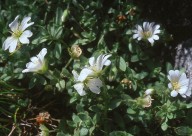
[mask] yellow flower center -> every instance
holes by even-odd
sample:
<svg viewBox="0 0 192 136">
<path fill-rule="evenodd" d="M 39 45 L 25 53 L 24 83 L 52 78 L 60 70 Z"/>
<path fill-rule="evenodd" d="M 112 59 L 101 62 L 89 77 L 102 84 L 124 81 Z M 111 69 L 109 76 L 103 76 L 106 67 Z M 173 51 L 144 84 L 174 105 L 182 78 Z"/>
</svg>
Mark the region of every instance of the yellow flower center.
<svg viewBox="0 0 192 136">
<path fill-rule="evenodd" d="M 145 39 L 147 39 L 152 36 L 152 32 L 150 31 L 144 31 L 142 34 Z"/>
<path fill-rule="evenodd" d="M 13 35 L 13 36 L 17 38 L 18 38 L 22 35 L 23 31 L 17 30 L 11 34 Z"/>
<path fill-rule="evenodd" d="M 180 89 L 180 84 L 177 82 L 173 82 L 171 83 L 172 85 L 174 90 L 176 90 L 176 91 Z"/>
</svg>

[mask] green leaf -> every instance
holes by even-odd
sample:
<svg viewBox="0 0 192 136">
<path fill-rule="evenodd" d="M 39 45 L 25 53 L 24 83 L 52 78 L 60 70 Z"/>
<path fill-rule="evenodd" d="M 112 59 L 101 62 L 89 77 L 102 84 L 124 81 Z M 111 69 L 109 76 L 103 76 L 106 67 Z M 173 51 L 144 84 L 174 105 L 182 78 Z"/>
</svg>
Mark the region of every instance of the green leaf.
<svg viewBox="0 0 192 136">
<path fill-rule="evenodd" d="M 188 108 L 192 108 L 192 103 L 188 103 L 190 104 L 186 104 L 187 109 Z"/>
<path fill-rule="evenodd" d="M 72 118 L 75 124 L 79 124 L 77 123 L 81 122 L 81 120 L 77 115 L 73 114 Z"/>
<path fill-rule="evenodd" d="M 61 75 L 61 76 L 65 77 L 69 77 L 68 78 L 72 76 L 70 72 L 65 68 L 62 68 Z"/>
<path fill-rule="evenodd" d="M 166 131 L 168 127 L 166 120 L 164 123 L 162 123 L 161 127 L 163 131 Z"/>
<path fill-rule="evenodd" d="M 83 136 L 88 135 L 89 130 L 86 128 L 81 128 L 80 131 L 80 136 Z"/>
<path fill-rule="evenodd" d="M 108 110 L 112 110 L 116 108 L 121 104 L 122 100 L 123 99 L 115 99 L 110 102 L 112 103 L 110 103 L 108 108 L 110 109 Z"/>
<path fill-rule="evenodd" d="M 41 134 L 43 136 L 49 136 L 49 130 L 46 126 L 41 124 L 40 126 Z"/>
<path fill-rule="evenodd" d="M 134 109 L 128 108 L 127 111 L 128 114 L 136 114 L 136 111 L 132 110 Z"/>
<path fill-rule="evenodd" d="M 61 44 L 56 44 L 54 50 L 54 54 L 57 59 L 59 59 L 61 57 L 62 49 Z"/>
<path fill-rule="evenodd" d="M 166 65 L 166 69 L 167 73 L 170 72 L 168 71 L 173 69 L 173 68 L 171 63 L 167 62 Z"/>
<path fill-rule="evenodd" d="M 126 64 L 125 60 L 121 57 L 120 56 L 119 65 L 120 70 L 125 71 L 126 69 Z"/>
<path fill-rule="evenodd" d="M 58 132 L 56 136 L 71 136 L 71 135 L 63 133 L 64 132 Z"/>
<path fill-rule="evenodd" d="M 56 11 L 55 23 L 59 25 L 63 24 L 62 23 L 62 19 L 61 21 L 62 17 L 61 19 L 62 15 L 62 11 L 63 12 L 61 8 L 57 8 Z"/>
<path fill-rule="evenodd" d="M 124 131 L 114 131 L 110 133 L 109 136 L 133 136 L 133 135 Z"/>
<path fill-rule="evenodd" d="M 139 59 L 138 55 L 133 55 L 131 58 L 131 62 L 135 62 L 139 61 Z"/>
<path fill-rule="evenodd" d="M 178 135 L 182 135 L 186 136 L 187 134 L 187 136 L 192 134 L 192 128 L 191 128 L 187 126 L 179 126 L 181 127 L 177 127 L 175 130 L 175 131 Z"/>
<path fill-rule="evenodd" d="M 56 86 L 59 91 L 63 91 L 65 88 L 65 80 L 63 80 L 59 81 L 57 84 L 56 82 Z"/>
</svg>

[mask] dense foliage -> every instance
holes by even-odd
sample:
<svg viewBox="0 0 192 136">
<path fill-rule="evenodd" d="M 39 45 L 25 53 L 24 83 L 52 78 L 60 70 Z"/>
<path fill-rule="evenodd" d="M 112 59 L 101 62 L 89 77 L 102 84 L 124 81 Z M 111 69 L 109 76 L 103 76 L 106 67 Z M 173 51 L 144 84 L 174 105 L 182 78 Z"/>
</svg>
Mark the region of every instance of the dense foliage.
<svg viewBox="0 0 192 136">
<path fill-rule="evenodd" d="M 190 96 L 180 92 L 182 81 L 188 82 L 187 78 L 181 80 L 181 76 L 185 77 L 185 69 L 180 69 L 179 74 L 174 69 L 174 59 L 176 43 L 183 38 L 178 39 L 180 31 L 184 40 L 188 38 L 190 33 L 186 32 L 186 25 L 182 26 L 191 17 L 181 18 L 185 21 L 178 21 L 178 25 L 174 24 L 177 17 L 184 16 L 188 9 L 187 1 L 183 1 L 180 5 L 174 4 L 178 1 L 171 0 L 167 2 L 148 0 L 146 2 L 127 0 L 115 0 L 111 1 L 103 0 L 32 0 L 7 0 L 5 1 L 0 1 L 0 39 L 3 48 L 0 49 L 0 129 L 0 135 L 19 135 L 26 136 L 30 135 L 51 136 L 85 136 L 89 135 L 100 136 L 104 135 L 109 136 L 155 135 L 159 136 L 166 135 L 188 135 L 192 134 L 192 122 L 190 119 L 192 113 Z M 12 30 L 10 23 L 15 19 L 19 14 L 18 22 L 22 22 L 23 18 L 28 17 L 32 17 L 27 21 L 35 23 L 26 28 L 27 32 L 23 39 L 21 37 L 25 30 Z M 143 25 L 143 22 L 155 22 L 152 31 L 149 24 L 147 33 L 138 31 L 139 35 L 136 39 L 133 35 L 136 33 L 135 29 Z M 11 36 L 18 39 L 17 47 L 12 53 L 5 44 L 6 39 Z M 174 12 L 172 5 L 177 8 L 182 7 L 187 7 L 175 15 L 171 13 Z M 179 75 L 176 85 L 171 77 L 175 74 Z M 177 90 L 178 96 L 173 96 L 173 90 Z M 166 14 L 170 6 L 173 11 L 169 14 Z M 75 76 L 74 71 L 81 75 Z M 149 38 L 152 34 L 154 41 Z M 27 44 L 26 36 L 30 42 Z M 93 59 L 101 58 L 94 62 Z M 139 39 L 141 35 L 145 36 Z M 31 59 L 36 56 L 35 60 Z M 83 85 L 84 91 L 81 90 Z"/>
</svg>

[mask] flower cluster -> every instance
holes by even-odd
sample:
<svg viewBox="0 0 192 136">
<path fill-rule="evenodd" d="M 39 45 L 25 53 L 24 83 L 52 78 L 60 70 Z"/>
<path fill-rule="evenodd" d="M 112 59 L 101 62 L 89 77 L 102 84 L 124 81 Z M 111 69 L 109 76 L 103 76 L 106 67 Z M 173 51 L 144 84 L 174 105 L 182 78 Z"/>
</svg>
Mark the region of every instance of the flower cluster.
<svg viewBox="0 0 192 136">
<path fill-rule="evenodd" d="M 4 51 L 5 50 L 9 49 L 10 54 L 11 53 L 15 51 L 18 45 L 23 44 L 29 44 L 29 42 L 30 42 L 28 38 L 32 36 L 33 33 L 29 30 L 27 30 L 25 29 L 34 24 L 34 22 L 27 23 L 31 20 L 31 17 L 24 17 L 24 19 L 20 22 L 18 22 L 19 16 L 18 14 L 13 22 L 9 24 L 10 30 L 11 28 L 11 33 L 12 35 L 5 40 L 2 47 Z M 24 73 L 29 72 L 34 72 L 41 73 L 45 72 L 47 67 L 45 62 L 44 57 L 47 53 L 47 49 L 45 48 L 44 47 L 36 57 L 31 57 L 30 60 L 32 61 L 26 64 L 26 70 L 25 68 L 22 72 Z"/>
<path fill-rule="evenodd" d="M 96 60 L 94 57 L 91 57 L 89 60 L 89 66 L 87 66 L 81 70 L 80 74 L 76 74 L 78 73 L 74 70 L 71 72 L 73 73 L 76 84 L 75 83 L 74 87 L 81 96 L 85 95 L 86 93 L 84 89 L 85 87 L 90 89 L 93 93 L 98 94 L 100 93 L 100 87 L 102 87 L 102 82 L 99 77 L 102 73 L 103 71 L 103 67 L 105 66 L 109 66 L 111 63 L 111 61 L 107 59 L 112 55 L 105 54 L 101 54 L 101 56 L 100 54 Z"/>
<path fill-rule="evenodd" d="M 85 95 L 86 93 L 85 89 L 87 88 L 95 94 L 99 94 L 101 91 L 100 89 L 103 85 L 102 81 L 99 77 L 102 75 L 104 66 L 108 66 L 112 63 L 108 58 L 112 56 L 109 54 L 100 54 L 97 58 L 93 57 L 89 58 L 89 64 L 84 67 L 79 74 L 74 70 L 72 72 L 76 83 L 73 86 L 81 96 Z M 23 44 L 29 44 L 29 37 L 31 37 L 33 33 L 29 30 L 25 29 L 34 24 L 34 22 L 29 22 L 31 19 L 31 17 L 26 17 L 20 22 L 18 21 L 19 17 L 18 15 L 12 23 L 8 24 L 11 30 L 12 35 L 5 40 L 2 48 L 5 50 L 9 49 L 10 54 L 15 51 L 18 45 Z M 176 97 L 179 93 L 184 98 L 191 96 L 191 91 L 189 88 L 189 79 L 187 78 L 185 73 L 181 73 L 177 70 L 170 70 L 169 73 L 168 78 L 170 82 L 168 85 L 169 88 L 172 89 L 171 94 L 172 97 Z M 136 24 L 136 30 L 133 30 L 134 34 L 132 38 L 140 40 L 148 40 L 152 44 L 154 44 L 154 40 L 158 40 L 159 38 L 158 34 L 160 33 L 160 25 L 155 25 L 155 23 L 144 22 L 142 26 Z M 44 73 L 47 69 L 47 64 L 44 58 L 47 53 L 47 49 L 43 48 L 38 55 L 30 58 L 31 62 L 26 64 L 26 68 L 22 72 L 24 73 L 29 72 Z M 70 50 L 69 48 L 69 53 L 73 59 L 79 58 L 82 53 L 81 49 L 78 45 L 74 45 Z M 142 107 L 149 107 L 151 104 L 151 100 L 152 100 L 150 95 L 153 90 L 149 89 L 145 93 L 145 97 L 139 100 L 145 103 Z"/>
</svg>

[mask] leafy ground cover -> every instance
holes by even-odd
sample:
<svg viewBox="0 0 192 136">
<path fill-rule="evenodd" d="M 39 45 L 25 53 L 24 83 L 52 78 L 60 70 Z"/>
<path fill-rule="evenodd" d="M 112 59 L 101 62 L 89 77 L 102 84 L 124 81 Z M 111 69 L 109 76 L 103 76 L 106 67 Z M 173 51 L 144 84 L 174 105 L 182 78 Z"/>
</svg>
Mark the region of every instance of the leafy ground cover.
<svg viewBox="0 0 192 136">
<path fill-rule="evenodd" d="M 106 0 L 94 0 L 90 1 L 70 0 L 18 0 L 16 1 L 8 0 L 6 1 L 0 1 L 0 38 L 2 45 L 0 52 L 0 135 L 15 136 L 13 135 L 30 136 L 38 135 L 41 136 L 116 136 L 149 135 L 153 136 L 172 135 L 192 135 L 191 106 L 191 79 L 184 68 L 178 69 L 174 69 L 175 48 L 178 43 L 189 38 L 191 34 L 191 28 L 190 21 L 192 16 L 190 11 L 191 2 L 184 0 L 177 5 L 178 1 L 171 0 L 167 2 L 148 0 L 146 2 L 127 0 L 115 0 L 110 2 Z"/>
</svg>

